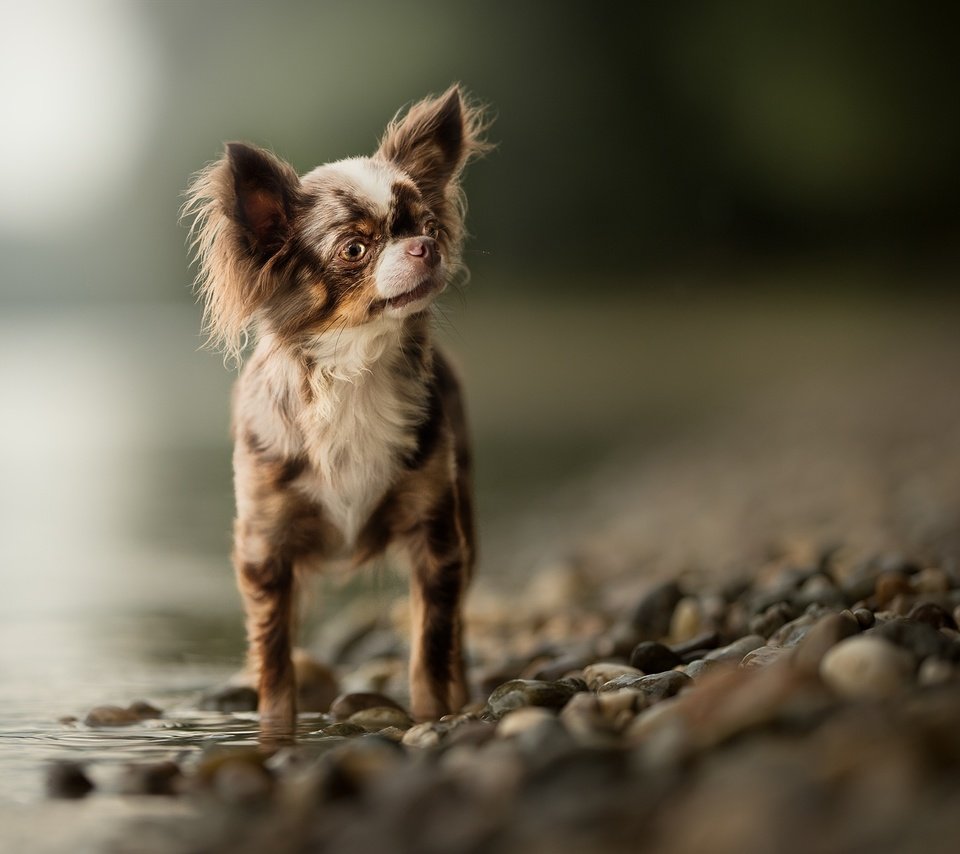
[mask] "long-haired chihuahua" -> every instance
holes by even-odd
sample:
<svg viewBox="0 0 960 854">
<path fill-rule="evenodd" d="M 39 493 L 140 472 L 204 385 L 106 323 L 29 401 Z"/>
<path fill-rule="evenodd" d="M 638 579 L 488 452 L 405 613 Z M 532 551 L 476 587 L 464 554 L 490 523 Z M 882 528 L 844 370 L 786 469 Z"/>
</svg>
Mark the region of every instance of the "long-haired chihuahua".
<svg viewBox="0 0 960 854">
<path fill-rule="evenodd" d="M 432 346 L 430 305 L 463 272 L 464 200 L 459 181 L 465 164 L 486 149 L 484 114 L 453 85 L 444 95 L 420 101 L 390 123 L 375 154 L 321 165 L 302 177 L 288 164 L 260 147 L 229 142 L 222 157 L 197 174 L 189 187 L 184 212 L 190 218 L 198 268 L 197 284 L 211 341 L 238 357 L 251 334 L 257 342 L 236 383 L 233 399 L 234 472 L 236 500 L 233 563 L 246 614 L 250 666 L 256 676 L 261 724 L 290 730 L 296 718 L 295 674 L 291 659 L 295 594 L 301 574 L 345 557 L 357 566 L 390 549 L 410 566 L 411 615 L 410 706 L 416 719 L 432 719 L 461 708 L 468 699 L 463 660 L 461 606 L 475 557 L 469 446 L 460 386 L 443 354 Z"/>
</svg>

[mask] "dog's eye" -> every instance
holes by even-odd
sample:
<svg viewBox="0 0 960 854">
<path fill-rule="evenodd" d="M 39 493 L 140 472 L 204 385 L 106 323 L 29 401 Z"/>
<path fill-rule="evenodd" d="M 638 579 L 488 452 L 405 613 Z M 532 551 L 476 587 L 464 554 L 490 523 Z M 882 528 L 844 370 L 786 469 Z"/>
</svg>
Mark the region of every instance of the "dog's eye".
<svg viewBox="0 0 960 854">
<path fill-rule="evenodd" d="M 423 230 L 424 235 L 434 239 L 438 239 L 440 235 L 440 227 L 438 221 L 430 219 L 425 223 Z"/>
<path fill-rule="evenodd" d="M 341 258 L 348 261 L 355 262 L 360 260 L 365 256 L 367 249 L 366 244 L 360 241 L 354 240 L 344 246 L 340 253 Z"/>
</svg>

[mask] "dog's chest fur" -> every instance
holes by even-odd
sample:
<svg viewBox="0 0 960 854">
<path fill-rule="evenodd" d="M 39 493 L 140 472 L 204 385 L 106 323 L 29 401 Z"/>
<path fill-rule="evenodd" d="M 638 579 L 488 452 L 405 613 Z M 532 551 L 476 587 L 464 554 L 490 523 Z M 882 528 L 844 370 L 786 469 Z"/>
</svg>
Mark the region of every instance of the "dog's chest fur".
<svg viewBox="0 0 960 854">
<path fill-rule="evenodd" d="M 334 341 L 320 341 L 305 361 L 290 359 L 284 370 L 274 371 L 275 380 L 262 385 L 259 392 L 268 396 L 266 411 L 271 413 L 272 431 L 285 456 L 303 459 L 307 464 L 289 486 L 317 504 L 323 515 L 342 535 L 341 548 L 350 549 L 367 519 L 402 471 L 405 458 L 415 450 L 417 426 L 424 416 L 427 378 L 424 370 L 412 370 L 399 329 L 394 324 L 378 329 L 350 330 Z M 247 409 L 251 401 L 238 401 L 238 408 Z M 257 408 L 263 413 L 263 400 Z"/>
</svg>

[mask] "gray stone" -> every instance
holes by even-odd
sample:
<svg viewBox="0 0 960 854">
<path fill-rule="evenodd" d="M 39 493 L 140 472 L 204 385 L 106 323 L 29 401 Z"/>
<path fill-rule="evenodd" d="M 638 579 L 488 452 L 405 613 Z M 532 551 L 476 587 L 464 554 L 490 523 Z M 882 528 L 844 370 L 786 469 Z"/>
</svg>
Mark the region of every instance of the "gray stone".
<svg viewBox="0 0 960 854">
<path fill-rule="evenodd" d="M 638 677 L 625 676 L 611 681 L 601 687 L 601 693 L 629 689 L 643 693 L 651 704 L 676 694 L 684 688 L 692 684 L 692 679 L 688 674 L 678 671 L 667 671 L 667 672 Z"/>
<path fill-rule="evenodd" d="M 673 580 L 655 586 L 646 593 L 636 607 L 631 621 L 637 640 L 657 640 L 667 635 L 675 607 L 682 597 L 679 585 Z"/>
<path fill-rule="evenodd" d="M 162 712 L 151 705 L 142 701 L 136 701 L 125 708 L 112 705 L 104 705 L 95 707 L 88 712 L 84 719 L 86 725 L 92 727 L 107 727 L 128 726 L 162 716 Z"/>
<path fill-rule="evenodd" d="M 765 640 L 761 635 L 753 634 L 743 637 L 723 647 L 711 651 L 705 656 L 706 660 L 723 662 L 727 661 L 739 663 L 748 652 L 765 645 Z"/>
<path fill-rule="evenodd" d="M 386 695 L 374 692 L 354 692 L 341 695 L 333 700 L 329 708 L 330 712 L 336 720 L 342 721 L 346 720 L 355 713 L 362 710 L 377 707 L 389 707 L 404 711 L 398 703 Z"/>
<path fill-rule="evenodd" d="M 637 645 L 631 653 L 630 665 L 648 675 L 670 670 L 682 663 L 681 657 L 669 647 L 654 641 L 644 641 Z"/>
<path fill-rule="evenodd" d="M 347 723 L 358 726 L 369 732 L 375 732 L 390 727 L 396 727 L 402 729 L 407 729 L 413 725 L 413 721 L 405 711 L 393 706 L 375 706 L 356 711 L 347 719 Z"/>
<path fill-rule="evenodd" d="M 860 624 L 854 616 L 848 612 L 827 615 L 814 624 L 793 650 L 793 663 L 805 673 L 814 674 L 819 671 L 820 662 L 829 649 L 846 638 L 858 634 L 860 630 Z"/>
<path fill-rule="evenodd" d="M 491 717 L 498 719 L 509 711 L 525 706 L 541 706 L 547 708 L 562 708 L 578 690 L 578 686 L 566 681 L 549 682 L 536 680 L 518 680 L 509 681 L 497 687 L 491 694 L 488 700 L 487 707 Z"/>
<path fill-rule="evenodd" d="M 256 711 L 258 707 L 258 695 L 255 689 L 247 685 L 228 684 L 209 691 L 202 695 L 197 705 L 201 710 L 218 711 L 227 713 Z"/>
</svg>

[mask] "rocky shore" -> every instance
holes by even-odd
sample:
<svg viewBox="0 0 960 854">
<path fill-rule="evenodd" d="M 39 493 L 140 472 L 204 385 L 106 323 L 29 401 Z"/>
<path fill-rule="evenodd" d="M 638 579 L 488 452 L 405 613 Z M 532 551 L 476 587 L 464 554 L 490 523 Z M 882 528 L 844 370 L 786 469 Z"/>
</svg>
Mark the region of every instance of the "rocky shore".
<svg viewBox="0 0 960 854">
<path fill-rule="evenodd" d="M 954 851 L 960 822 L 960 577 L 954 565 L 928 565 L 888 554 L 856 563 L 828 551 L 810 566 L 775 561 L 744 580 L 691 589 L 674 580 L 658 583 L 613 607 L 585 598 L 578 572 L 562 565 L 541 573 L 514 606 L 479 600 L 471 610 L 472 674 L 478 699 L 465 713 L 414 725 L 403 705 L 403 654 L 391 629 L 368 618 L 362 602 L 317 640 L 328 661 L 299 657 L 305 696 L 315 710 L 299 745 L 276 750 L 211 748 L 194 760 L 131 765 L 113 785 L 112 795 L 156 796 L 179 802 L 177 816 L 139 826 L 137 850 L 482 852 L 686 851 Z M 100 798 L 80 766 L 56 764 L 49 773 L 50 796 Z M 90 711 L 86 726 L 130 724 L 159 711 L 135 705 L 127 722 L 116 708 Z M 200 704 L 234 711 L 252 700 L 242 687 L 229 686 L 203 697 Z"/>
</svg>

